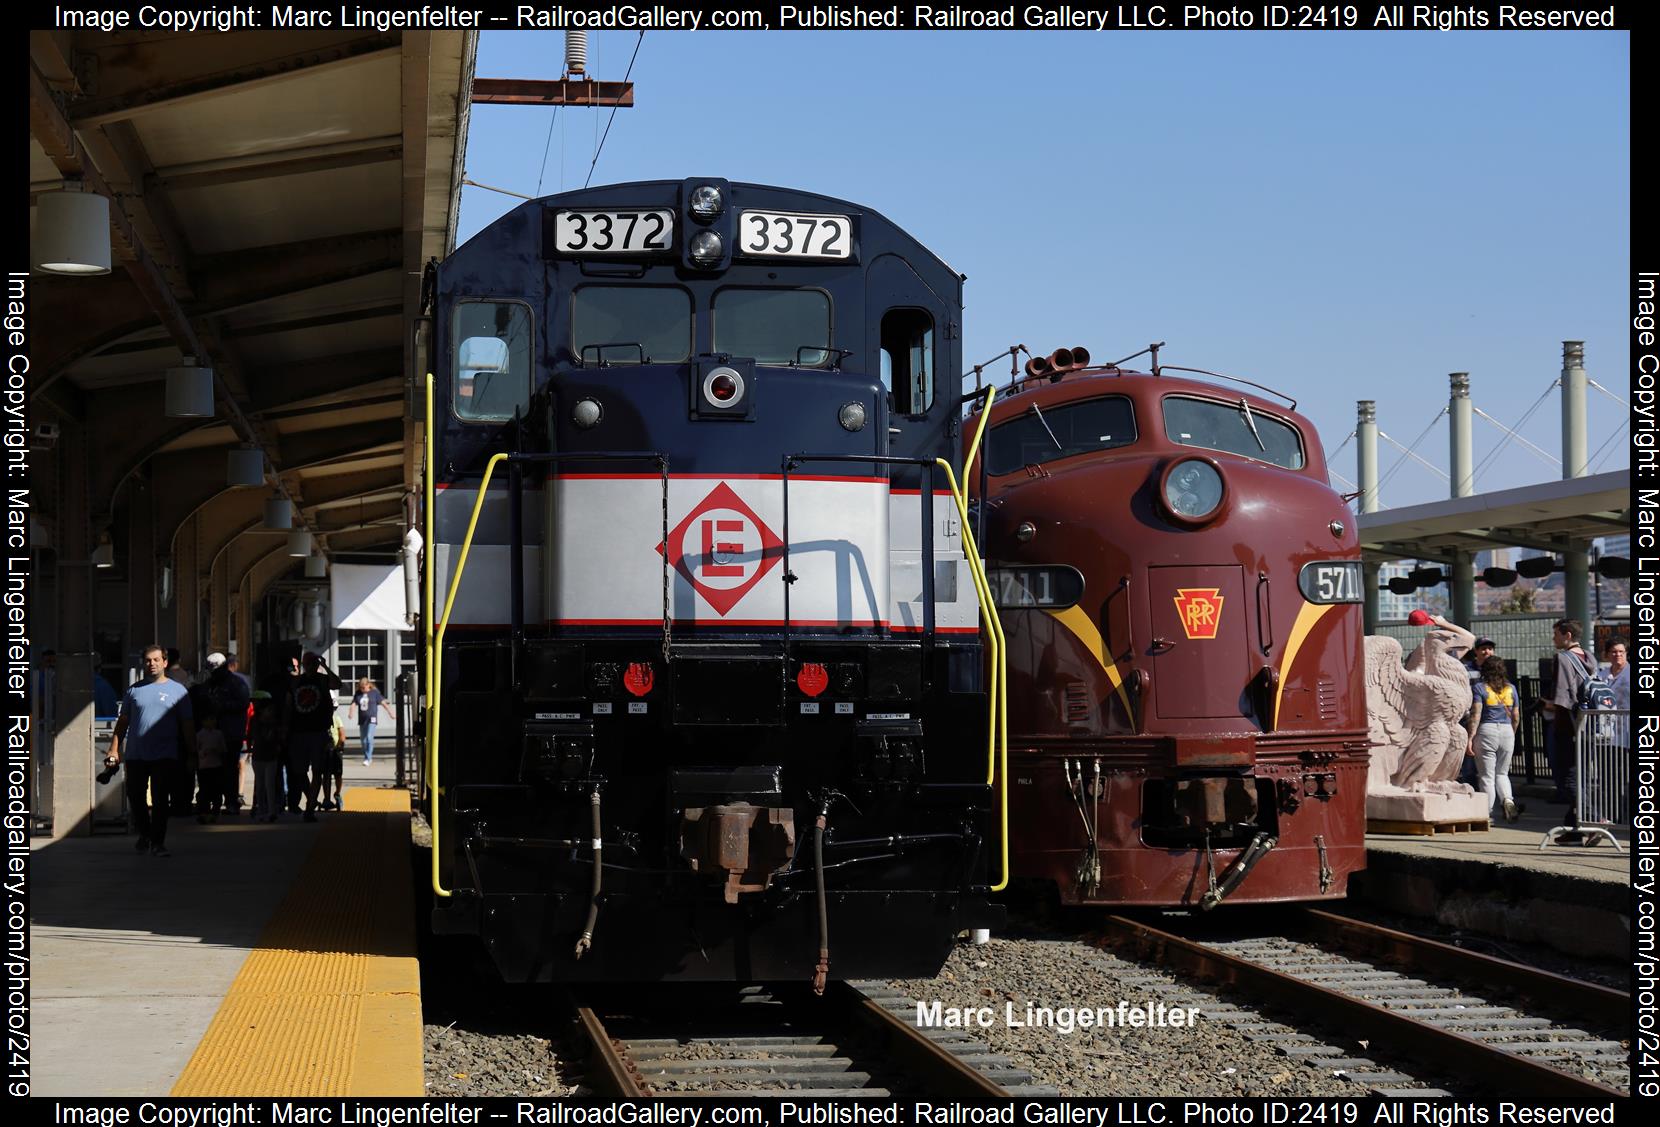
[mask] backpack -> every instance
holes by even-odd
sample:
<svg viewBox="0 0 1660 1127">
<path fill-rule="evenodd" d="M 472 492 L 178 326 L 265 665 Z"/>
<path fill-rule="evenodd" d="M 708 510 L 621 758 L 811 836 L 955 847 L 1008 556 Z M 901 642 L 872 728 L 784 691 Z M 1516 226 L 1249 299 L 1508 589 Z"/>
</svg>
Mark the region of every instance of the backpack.
<svg viewBox="0 0 1660 1127">
<path fill-rule="evenodd" d="M 1595 710 L 1610 710 L 1615 708 L 1615 697 L 1611 684 L 1602 668 L 1594 664 L 1588 658 L 1580 661 L 1587 675 L 1577 688 L 1575 699 L 1575 710 L 1579 712 Z"/>
</svg>

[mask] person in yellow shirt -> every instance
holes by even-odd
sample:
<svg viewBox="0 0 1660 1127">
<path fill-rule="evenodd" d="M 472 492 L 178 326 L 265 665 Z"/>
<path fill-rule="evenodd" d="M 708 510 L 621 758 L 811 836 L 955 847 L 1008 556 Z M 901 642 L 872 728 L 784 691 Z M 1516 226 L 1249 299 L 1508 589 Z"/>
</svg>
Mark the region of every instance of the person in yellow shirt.
<svg viewBox="0 0 1660 1127">
<path fill-rule="evenodd" d="M 1507 681 L 1505 664 L 1500 658 L 1490 656 L 1480 665 L 1480 679 L 1473 685 L 1474 707 L 1468 719 L 1469 743 L 1466 754 L 1476 760 L 1479 789 L 1488 795 L 1490 820 L 1500 807 L 1506 820 L 1513 823 L 1518 819 L 1520 810 L 1514 799 L 1508 772 L 1513 753 L 1520 715 L 1515 688 Z"/>
</svg>

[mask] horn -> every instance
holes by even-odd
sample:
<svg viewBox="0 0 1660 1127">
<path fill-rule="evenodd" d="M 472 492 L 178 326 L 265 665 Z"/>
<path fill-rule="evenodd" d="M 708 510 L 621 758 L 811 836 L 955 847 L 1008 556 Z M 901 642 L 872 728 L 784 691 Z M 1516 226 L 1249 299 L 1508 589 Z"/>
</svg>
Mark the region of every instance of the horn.
<svg viewBox="0 0 1660 1127">
<path fill-rule="evenodd" d="M 1071 349 L 1063 347 L 1052 353 L 1049 358 L 1052 368 L 1057 371 L 1068 370 L 1075 366 L 1074 356 Z"/>
<path fill-rule="evenodd" d="M 1049 375 L 1053 369 L 1052 363 L 1044 357 L 1032 357 L 1025 363 L 1025 371 L 1028 377 L 1037 378 Z"/>
<path fill-rule="evenodd" d="M 1079 367 L 1087 367 L 1090 359 L 1090 353 L 1084 346 L 1074 346 L 1071 350 L 1074 362 Z"/>
</svg>

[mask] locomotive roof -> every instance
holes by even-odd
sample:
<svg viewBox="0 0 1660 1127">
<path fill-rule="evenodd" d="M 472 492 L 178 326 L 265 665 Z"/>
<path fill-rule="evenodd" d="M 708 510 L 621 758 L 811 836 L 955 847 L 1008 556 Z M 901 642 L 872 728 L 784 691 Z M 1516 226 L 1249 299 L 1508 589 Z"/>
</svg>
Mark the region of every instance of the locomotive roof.
<svg viewBox="0 0 1660 1127">
<path fill-rule="evenodd" d="M 934 267 L 958 281 L 962 278 L 950 265 L 903 227 L 872 207 L 843 199 L 800 189 L 738 181 L 727 181 L 729 186 L 750 196 L 748 202 L 784 208 L 806 205 L 846 211 L 858 215 L 866 225 L 864 236 L 868 242 L 870 221 L 875 220 L 887 233 L 888 239 L 901 241 L 927 259 L 926 263 L 913 262 L 913 266 L 922 265 Z M 527 212 L 538 213 L 549 206 L 654 204 L 661 207 L 663 192 L 678 192 L 686 180 L 659 179 L 600 185 L 547 195 L 521 204 L 499 217 L 474 235 L 475 239 L 496 225 Z"/>
<path fill-rule="evenodd" d="M 1295 420 L 1300 426 L 1313 430 L 1313 424 L 1298 412 L 1289 397 L 1267 398 L 1245 386 L 1237 386 L 1184 375 L 1171 375 L 1100 365 L 1067 372 L 1057 381 L 1047 377 L 1023 378 L 1015 382 L 1012 389 L 1000 388 L 992 413 L 1000 417 L 1005 406 L 1011 411 L 1035 398 L 1059 402 L 1098 394 L 1114 381 L 1129 381 L 1132 385 L 1147 381 L 1161 394 L 1176 392 L 1196 394 L 1225 399 L 1232 403 L 1244 398 L 1254 410 Z"/>
</svg>

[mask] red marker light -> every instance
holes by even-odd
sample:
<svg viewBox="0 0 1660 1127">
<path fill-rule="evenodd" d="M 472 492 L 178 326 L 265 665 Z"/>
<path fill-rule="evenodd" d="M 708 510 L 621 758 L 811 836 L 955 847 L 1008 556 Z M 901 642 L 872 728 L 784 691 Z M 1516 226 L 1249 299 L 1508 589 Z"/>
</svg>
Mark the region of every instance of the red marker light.
<svg viewBox="0 0 1660 1127">
<path fill-rule="evenodd" d="M 798 687 L 807 697 L 818 697 L 829 685 L 829 676 L 823 664 L 808 662 L 801 665 L 797 678 Z"/>
<path fill-rule="evenodd" d="M 731 376 L 724 374 L 718 374 L 710 381 L 710 393 L 713 399 L 722 402 L 731 401 L 737 392 L 737 383 Z"/>
<path fill-rule="evenodd" d="M 624 686 L 631 695 L 642 698 L 651 691 L 654 683 L 654 673 L 651 663 L 630 663 L 623 677 Z"/>
</svg>

